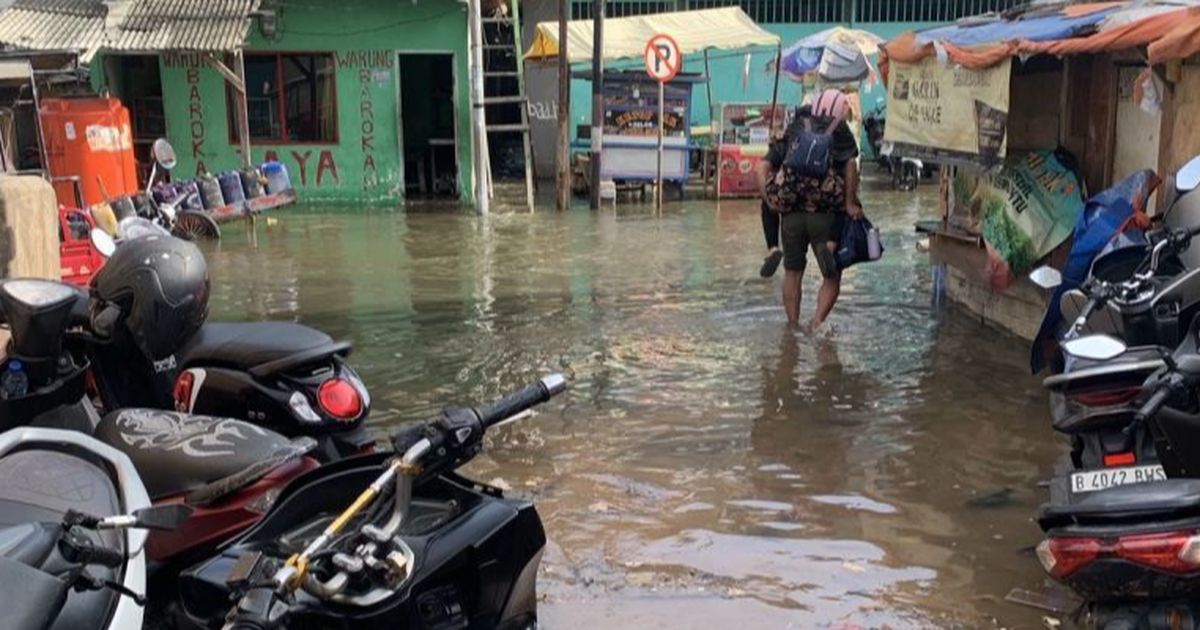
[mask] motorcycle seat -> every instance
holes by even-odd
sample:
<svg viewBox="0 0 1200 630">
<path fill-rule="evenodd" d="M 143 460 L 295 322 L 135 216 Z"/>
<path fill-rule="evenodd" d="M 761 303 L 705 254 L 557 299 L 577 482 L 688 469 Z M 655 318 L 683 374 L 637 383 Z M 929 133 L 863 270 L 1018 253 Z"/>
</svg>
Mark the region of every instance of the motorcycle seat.
<svg viewBox="0 0 1200 630">
<path fill-rule="evenodd" d="M 206 322 L 176 355 L 179 367 L 186 368 L 201 363 L 249 370 L 266 366 L 292 366 L 333 354 L 344 354 L 349 348 L 349 344 L 336 342 L 325 333 L 307 326 L 290 322 Z"/>
<path fill-rule="evenodd" d="M 154 500 L 195 490 L 245 470 L 258 462 L 270 459 L 282 450 L 290 447 L 291 441 L 282 435 L 240 420 L 188 414 L 164 410 L 132 408 L 115 411 L 105 416 L 94 430 L 95 437 L 125 453 L 130 458 L 144 481 L 150 497 Z"/>
<path fill-rule="evenodd" d="M 1200 479 L 1178 478 L 1154 483 L 1121 486 L 1087 494 L 1074 503 L 1067 505 L 1050 505 L 1043 508 L 1042 519 L 1069 520 L 1078 524 L 1103 524 L 1108 522 L 1133 519 L 1186 517 L 1200 514 Z"/>
</svg>

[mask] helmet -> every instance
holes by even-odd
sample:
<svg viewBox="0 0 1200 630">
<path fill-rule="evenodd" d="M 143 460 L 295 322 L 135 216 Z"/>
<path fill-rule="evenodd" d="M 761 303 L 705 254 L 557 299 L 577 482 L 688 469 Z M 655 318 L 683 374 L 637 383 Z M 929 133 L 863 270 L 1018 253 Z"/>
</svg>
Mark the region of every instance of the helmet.
<svg viewBox="0 0 1200 630">
<path fill-rule="evenodd" d="M 99 312 L 117 310 L 112 333 L 117 333 L 122 326 L 143 353 L 155 362 L 171 356 L 196 333 L 207 317 L 209 282 L 206 262 L 201 252 L 193 243 L 170 236 L 153 234 L 123 241 L 92 281 L 91 290 L 96 299 L 93 306 L 93 323 L 97 323 Z"/>
</svg>

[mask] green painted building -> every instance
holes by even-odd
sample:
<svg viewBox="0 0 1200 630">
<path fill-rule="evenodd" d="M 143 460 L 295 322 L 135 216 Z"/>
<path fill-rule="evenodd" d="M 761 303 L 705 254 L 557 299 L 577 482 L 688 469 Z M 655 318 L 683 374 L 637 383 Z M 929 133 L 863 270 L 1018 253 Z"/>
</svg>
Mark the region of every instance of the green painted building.
<svg viewBox="0 0 1200 630">
<path fill-rule="evenodd" d="M 466 4 L 455 0 L 343 0 L 336 2 L 292 0 L 262 3 L 262 11 L 254 17 L 243 49 L 252 161 L 282 161 L 304 201 L 391 203 L 418 196 L 471 198 L 471 148 Z M 239 167 L 242 161 L 233 89 L 203 53 L 174 52 L 151 56 L 109 53 L 93 62 L 93 83 L 121 97 L 132 110 L 137 144 L 143 148 L 161 133 L 177 147 L 179 175 L 190 176 L 201 171 L 217 172 Z"/>
</svg>

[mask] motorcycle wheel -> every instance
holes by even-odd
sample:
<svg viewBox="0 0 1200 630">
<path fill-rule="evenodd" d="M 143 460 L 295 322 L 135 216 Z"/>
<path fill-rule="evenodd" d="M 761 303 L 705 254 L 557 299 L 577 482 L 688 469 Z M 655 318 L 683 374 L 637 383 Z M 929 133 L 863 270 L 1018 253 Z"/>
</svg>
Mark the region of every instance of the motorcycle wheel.
<svg viewBox="0 0 1200 630">
<path fill-rule="evenodd" d="M 220 240 L 220 229 L 213 218 L 202 212 L 191 211 L 181 213 L 176 219 L 175 223 L 171 230 L 172 235 L 189 241 L 206 240 Z"/>
</svg>

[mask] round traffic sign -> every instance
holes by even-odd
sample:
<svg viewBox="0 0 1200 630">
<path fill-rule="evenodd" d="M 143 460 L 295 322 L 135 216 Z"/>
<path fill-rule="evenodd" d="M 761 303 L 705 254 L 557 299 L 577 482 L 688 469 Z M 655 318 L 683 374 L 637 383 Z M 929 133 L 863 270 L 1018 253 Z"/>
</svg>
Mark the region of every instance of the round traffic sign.
<svg viewBox="0 0 1200 630">
<path fill-rule="evenodd" d="M 665 34 L 657 34 L 647 42 L 645 50 L 645 61 L 647 71 L 651 78 L 663 83 L 671 81 L 681 69 L 683 60 L 678 43 L 671 37 Z"/>
</svg>

